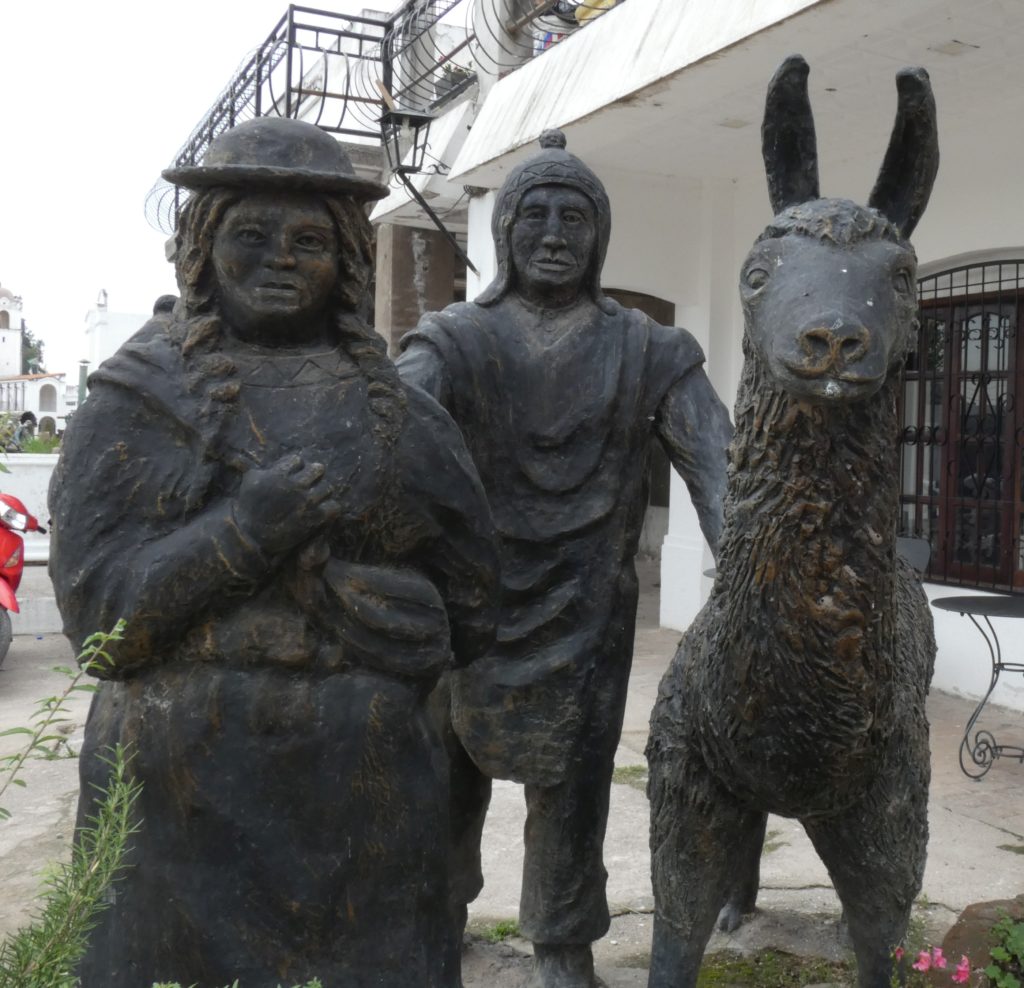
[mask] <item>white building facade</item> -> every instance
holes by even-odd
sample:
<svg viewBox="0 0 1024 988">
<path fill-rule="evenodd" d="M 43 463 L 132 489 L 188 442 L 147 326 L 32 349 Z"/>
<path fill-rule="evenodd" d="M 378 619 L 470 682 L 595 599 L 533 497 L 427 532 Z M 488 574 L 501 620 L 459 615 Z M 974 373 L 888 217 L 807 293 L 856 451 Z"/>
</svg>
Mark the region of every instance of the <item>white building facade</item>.
<svg viewBox="0 0 1024 988">
<path fill-rule="evenodd" d="M 74 406 L 69 407 L 67 401 L 67 390 L 63 373 L 54 374 L 43 373 L 0 377 L 0 413 L 12 416 L 16 422 L 24 412 L 31 412 L 35 415 L 37 424 L 36 429 L 37 434 L 47 433 L 54 437 L 65 428 L 67 414 Z"/>
<path fill-rule="evenodd" d="M 1018 285 L 1024 293 L 1024 198 L 1018 190 L 1024 140 L 1012 125 L 1024 109 L 1024 5 L 986 0 L 718 0 L 626 0 L 504 76 L 484 81 L 468 124 L 461 120 L 450 146 L 430 149 L 452 167 L 440 186 L 469 189 L 467 249 L 481 276 L 467 275 L 470 299 L 494 274 L 490 214 L 495 192 L 512 166 L 534 151 L 541 131 L 556 126 L 605 183 L 613 206 L 612 240 L 602 279 L 606 287 L 662 299 L 704 347 L 710 379 L 728 405 L 735 395 L 741 367 L 742 316 L 737 291 L 738 270 L 752 242 L 771 217 L 759 145 L 766 84 L 785 55 L 800 51 L 811 65 L 810 90 L 816 121 L 822 194 L 866 201 L 885 153 L 896 107 L 895 73 L 908 64 L 929 69 L 938 107 L 942 163 L 930 205 L 913 238 L 937 338 L 946 340 L 944 358 L 909 375 L 904 443 L 904 533 L 922 535 L 933 542 L 931 597 L 982 589 L 1006 590 L 1024 587 L 1024 495 L 1022 491 L 1024 410 L 1024 347 L 1016 348 Z M 673 474 L 668 528 L 662 547 L 662 624 L 686 628 L 711 587 L 702 573 L 711 563 L 684 486 Z M 935 612 L 940 649 L 934 685 L 977 697 L 988 688 L 989 669 L 978 633 L 960 616 Z M 993 700 L 1024 710 L 1024 680 L 1004 675 Z M 967 479 L 983 476 L 992 503 L 965 502 Z M 473 0 L 489 9 L 512 0 Z M 996 627 L 1011 642 L 1013 626 Z"/>
<path fill-rule="evenodd" d="M 24 329 L 26 325 L 23 308 L 23 299 L 5 286 L 0 285 L 0 377 L 19 374 L 22 366 L 22 341 Z"/>
</svg>

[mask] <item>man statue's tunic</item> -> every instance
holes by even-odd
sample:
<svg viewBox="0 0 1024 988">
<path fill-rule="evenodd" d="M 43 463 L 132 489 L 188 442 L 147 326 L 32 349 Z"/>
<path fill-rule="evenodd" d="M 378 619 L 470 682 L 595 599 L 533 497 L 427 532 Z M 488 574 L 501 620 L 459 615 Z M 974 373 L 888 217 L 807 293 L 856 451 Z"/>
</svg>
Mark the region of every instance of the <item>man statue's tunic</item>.
<svg viewBox="0 0 1024 988">
<path fill-rule="evenodd" d="M 638 589 L 633 561 L 646 509 L 649 441 L 656 434 L 686 482 L 706 533 L 714 545 L 720 526 L 728 416 L 704 375 L 702 350 L 687 331 L 659 326 L 637 310 L 626 310 L 604 297 L 567 331 L 544 337 L 549 313 L 539 309 L 529 329 L 522 300 L 457 304 L 425 317 L 403 341 L 399 373 L 437 398 L 459 425 L 487 492 L 500 539 L 503 600 L 494 650 L 452 681 L 452 715 L 456 732 L 478 768 L 489 776 L 524 781 L 529 811 L 520 926 L 526 936 L 540 943 L 590 943 L 609 926 L 601 856 L 614 754 L 620 734 L 631 660 Z M 472 876 L 462 875 L 466 901 L 476 894 Z M 464 778 L 463 792 L 470 801 L 480 788 Z M 521 318 L 508 318 L 511 305 Z"/>
</svg>

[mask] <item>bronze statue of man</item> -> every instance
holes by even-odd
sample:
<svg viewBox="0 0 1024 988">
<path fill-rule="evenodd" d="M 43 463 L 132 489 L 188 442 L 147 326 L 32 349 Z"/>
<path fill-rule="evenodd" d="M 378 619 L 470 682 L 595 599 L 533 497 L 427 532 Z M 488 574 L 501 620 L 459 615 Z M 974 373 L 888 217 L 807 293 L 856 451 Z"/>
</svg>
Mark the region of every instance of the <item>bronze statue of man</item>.
<svg viewBox="0 0 1024 988">
<path fill-rule="evenodd" d="M 503 598 L 496 646 L 471 669 L 451 677 L 451 715 L 458 741 L 451 735 L 456 916 L 480 890 L 479 839 L 493 776 L 524 782 L 528 811 L 520 928 L 535 944 L 534 982 L 541 988 L 588 988 L 594 983 L 591 944 L 609 928 L 602 852 L 615 750 L 619 741 L 631 662 L 638 588 L 634 560 L 646 506 L 649 438 L 656 435 L 687 484 L 705 536 L 714 550 L 721 530 L 730 419 L 704 373 L 702 351 L 689 332 L 656 324 L 638 311 L 625 309 L 601 293 L 600 276 L 610 236 L 610 205 L 602 183 L 584 163 L 566 151 L 562 133 L 546 132 L 541 152 L 513 170 L 498 194 L 492 223 L 498 262 L 497 278 L 477 299 L 428 316 L 403 340 L 398 372 L 439 400 L 459 425 L 483 481 L 499 531 Z"/>
<path fill-rule="evenodd" d="M 448 802 L 444 752 L 427 713 L 427 698 L 444 669 L 485 654 L 493 638 L 497 551 L 486 499 L 457 430 L 435 402 L 400 381 L 382 340 L 363 320 L 374 252 L 364 204 L 386 190 L 357 176 L 338 142 L 309 123 L 261 117 L 214 139 L 202 164 L 164 173 L 194 192 L 178 223 L 175 263 L 181 297 L 159 313 L 92 376 L 89 396 L 69 428 L 49 496 L 55 528 L 50 567 L 67 634 L 77 647 L 90 632 L 128 620 L 90 711 L 81 759 L 80 826 L 94 813 L 95 787 L 107 781 L 106 747 L 130 745 L 132 777 L 142 783 L 128 867 L 99 918 L 78 971 L 83 988 L 132 988 L 168 981 L 211 988 L 233 983 L 265 988 L 311 980 L 354 988 L 456 988 L 457 973 L 445 969 L 448 929 L 436 904 L 448 898 Z"/>
</svg>

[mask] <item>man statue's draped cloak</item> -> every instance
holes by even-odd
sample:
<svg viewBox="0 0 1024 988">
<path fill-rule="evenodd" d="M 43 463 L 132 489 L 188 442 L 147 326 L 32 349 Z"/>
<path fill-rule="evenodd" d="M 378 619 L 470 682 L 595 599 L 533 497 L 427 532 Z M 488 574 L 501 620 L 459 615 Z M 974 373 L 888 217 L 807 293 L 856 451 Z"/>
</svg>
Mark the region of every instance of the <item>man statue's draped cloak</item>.
<svg viewBox="0 0 1024 988">
<path fill-rule="evenodd" d="M 702 369 L 703 355 L 697 342 L 684 330 L 659 326 L 637 310 L 626 310 L 606 300 L 591 317 L 551 340 L 521 329 L 494 307 L 460 303 L 424 317 L 415 331 L 402 339 L 401 376 L 437 397 L 459 425 L 488 495 L 501 544 L 502 602 L 497 641 L 485 660 L 458 676 L 453 686 L 453 719 L 461 740 L 486 774 L 549 786 L 562 781 L 582 754 L 583 742 L 619 703 L 603 694 L 624 691 L 633 645 L 637 584 L 633 562 L 647 506 L 648 443 L 657 434 L 689 486 L 701 519 L 720 515 L 718 478 L 689 467 L 698 461 L 701 444 L 718 444 L 706 459 L 723 462 L 728 433 L 717 427 L 704 436 L 685 395 L 688 380 L 699 378 L 717 405 Z M 684 397 L 675 403 L 666 400 L 674 389 Z"/>
</svg>

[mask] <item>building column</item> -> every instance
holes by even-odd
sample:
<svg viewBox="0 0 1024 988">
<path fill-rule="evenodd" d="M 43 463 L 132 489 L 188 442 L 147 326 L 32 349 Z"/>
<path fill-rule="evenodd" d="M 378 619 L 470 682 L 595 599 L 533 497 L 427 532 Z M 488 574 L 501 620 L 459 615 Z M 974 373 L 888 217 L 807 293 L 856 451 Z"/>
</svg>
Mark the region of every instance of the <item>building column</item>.
<svg viewBox="0 0 1024 988">
<path fill-rule="evenodd" d="M 491 221 L 496 195 L 494 190 L 470 189 L 470 197 L 468 208 L 467 254 L 478 270 L 478 275 L 468 268 L 466 275 L 466 299 L 471 301 L 485 289 L 494 279 L 497 269 L 496 257 L 491 226 Z"/>
<path fill-rule="evenodd" d="M 701 345 L 708 359 L 706 370 L 725 404 L 731 409 L 732 396 L 721 393 L 722 369 L 711 366 L 716 358 L 724 363 L 721 342 L 734 334 L 736 283 L 734 259 L 734 216 L 735 192 L 730 182 L 707 182 L 703 186 L 698 227 L 701 245 L 697 297 L 678 314 L 679 324 L 686 327 Z M 663 627 L 684 630 L 689 626 L 709 593 L 712 581 L 702 574 L 715 564 L 699 526 L 698 518 L 683 481 L 673 469 L 670 486 L 669 529 L 662 546 L 661 568 L 660 622 Z"/>
<path fill-rule="evenodd" d="M 391 356 L 398 354 L 398 343 L 402 336 L 413 329 L 425 313 L 443 309 L 454 300 L 454 250 L 441 232 L 391 224 L 382 224 L 376 228 L 377 246 L 375 308 L 375 328 L 388 344 Z"/>
</svg>

